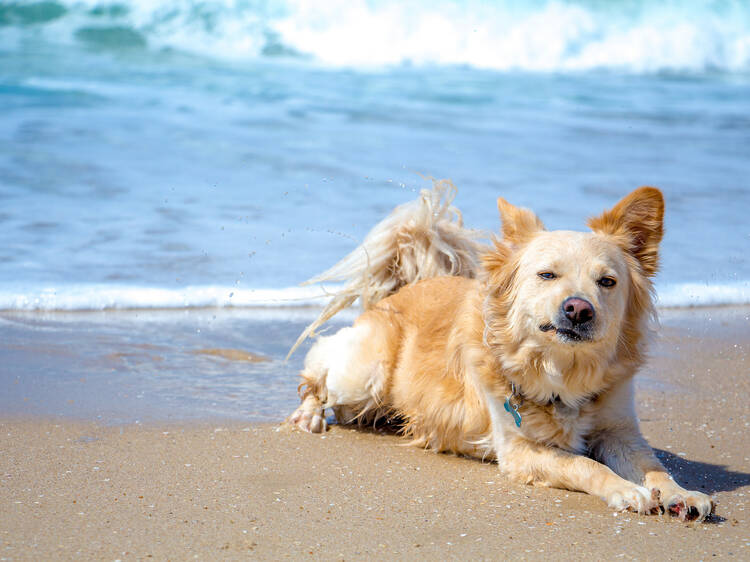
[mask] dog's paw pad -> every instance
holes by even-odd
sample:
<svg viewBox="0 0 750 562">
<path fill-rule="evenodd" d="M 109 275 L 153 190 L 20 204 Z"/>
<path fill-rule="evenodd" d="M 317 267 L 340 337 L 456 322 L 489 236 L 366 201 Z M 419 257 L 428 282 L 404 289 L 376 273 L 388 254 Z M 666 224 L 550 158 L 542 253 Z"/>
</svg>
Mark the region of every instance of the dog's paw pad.
<svg viewBox="0 0 750 562">
<path fill-rule="evenodd" d="M 683 521 L 693 521 L 698 519 L 700 515 L 700 512 L 696 506 L 688 506 L 681 498 L 668 505 L 667 510 L 671 515 L 678 518 Z"/>
<path fill-rule="evenodd" d="M 701 521 L 713 513 L 715 509 L 715 502 L 708 496 L 700 492 L 689 492 L 689 493 L 672 497 L 666 504 L 666 510 L 671 516 L 679 518 L 682 521 Z"/>
<path fill-rule="evenodd" d="M 684 503 L 681 499 L 673 499 L 672 503 L 668 504 L 667 509 L 670 515 L 679 517 L 683 518 L 686 511 L 686 507 Z"/>
</svg>

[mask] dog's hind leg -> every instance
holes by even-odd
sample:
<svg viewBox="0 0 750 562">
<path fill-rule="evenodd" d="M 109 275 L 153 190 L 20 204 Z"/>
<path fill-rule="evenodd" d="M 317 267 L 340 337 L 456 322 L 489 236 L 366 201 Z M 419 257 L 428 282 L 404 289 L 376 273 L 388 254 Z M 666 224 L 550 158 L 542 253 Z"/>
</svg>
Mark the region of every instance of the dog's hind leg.
<svg viewBox="0 0 750 562">
<path fill-rule="evenodd" d="M 377 331 L 365 320 L 352 327 L 344 328 L 332 336 L 319 338 L 306 356 L 304 368 L 301 374 L 303 381 L 300 385 L 301 404 L 287 421 L 313 434 L 326 431 L 325 408 L 333 408 L 339 422 L 348 423 L 356 420 L 380 407 L 385 377 L 384 346 L 379 344 Z"/>
</svg>

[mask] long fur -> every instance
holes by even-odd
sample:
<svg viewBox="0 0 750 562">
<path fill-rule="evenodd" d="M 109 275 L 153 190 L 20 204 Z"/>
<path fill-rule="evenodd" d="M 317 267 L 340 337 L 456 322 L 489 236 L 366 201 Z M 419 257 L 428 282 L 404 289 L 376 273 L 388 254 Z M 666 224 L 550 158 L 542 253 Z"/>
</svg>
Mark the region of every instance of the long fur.
<svg viewBox="0 0 750 562">
<path fill-rule="evenodd" d="M 399 207 L 368 234 L 361 246 L 332 268 L 308 282 L 333 281 L 345 282 L 316 321 L 305 330 L 294 347 L 340 310 L 360 298 L 365 310 L 352 326 L 318 339 L 305 358 L 301 388 L 302 405 L 288 418 L 291 423 L 310 432 L 326 431 L 325 410 L 331 407 L 341 424 L 394 415 L 403 422 L 402 430 L 417 446 L 495 460 L 509 477 L 522 482 L 584 491 L 601 497 L 612 507 L 650 513 L 664 510 L 688 519 L 704 519 L 715 507 L 707 495 L 680 487 L 663 468 L 638 430 L 632 379 L 644 361 L 650 321 L 654 316 L 652 277 L 658 268 L 658 247 L 663 234 L 664 199 L 657 188 L 638 188 L 611 209 L 589 221 L 591 232 L 547 231 L 535 213 L 498 199 L 503 234 L 486 245 L 479 243 L 479 233 L 464 228 L 458 211 L 451 205 L 456 189 L 445 179 L 420 194 L 419 200 Z M 590 319 L 576 322 L 566 304 L 572 301 L 590 307 Z M 507 411 L 512 405 L 521 416 L 521 424 Z"/>
<path fill-rule="evenodd" d="M 303 283 L 307 285 L 328 282 L 344 282 L 343 287 L 331 293 L 331 298 L 316 320 L 309 325 L 298 338 L 289 352 L 287 359 L 304 340 L 315 335 L 316 330 L 340 311 L 351 306 L 359 299 L 364 310 L 407 285 L 425 279 L 448 275 L 475 278 L 479 268 L 479 257 L 482 247 L 478 240 L 483 233 L 464 228 L 461 213 L 451 205 L 457 190 L 450 180 L 433 180 L 433 188 L 422 190 L 418 199 L 395 208 L 391 214 L 373 228 L 358 247 L 331 268 Z"/>
</svg>

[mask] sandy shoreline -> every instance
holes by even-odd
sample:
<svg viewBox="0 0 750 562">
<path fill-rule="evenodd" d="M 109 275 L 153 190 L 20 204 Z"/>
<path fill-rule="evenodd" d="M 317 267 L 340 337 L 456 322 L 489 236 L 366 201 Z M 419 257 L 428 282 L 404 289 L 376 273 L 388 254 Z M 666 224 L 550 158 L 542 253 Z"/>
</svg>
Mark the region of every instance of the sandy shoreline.
<svg viewBox="0 0 750 562">
<path fill-rule="evenodd" d="M 0 559 L 204 559 L 225 558 L 298 559 L 302 558 L 365 559 L 384 557 L 399 559 L 538 559 L 553 556 L 564 559 L 704 559 L 718 557 L 750 558 L 750 418 L 745 397 L 750 393 L 750 332 L 746 309 L 663 312 L 664 326 L 651 361 L 638 380 L 638 407 L 644 433 L 680 483 L 715 494 L 718 516 L 704 524 L 686 524 L 664 517 L 615 514 L 598 499 L 577 493 L 509 484 L 494 465 L 405 447 L 398 437 L 336 426 L 323 437 L 303 434 L 271 424 L 250 424 L 233 421 L 102 425 L 59 418 L 3 416 L 0 428 Z"/>
</svg>

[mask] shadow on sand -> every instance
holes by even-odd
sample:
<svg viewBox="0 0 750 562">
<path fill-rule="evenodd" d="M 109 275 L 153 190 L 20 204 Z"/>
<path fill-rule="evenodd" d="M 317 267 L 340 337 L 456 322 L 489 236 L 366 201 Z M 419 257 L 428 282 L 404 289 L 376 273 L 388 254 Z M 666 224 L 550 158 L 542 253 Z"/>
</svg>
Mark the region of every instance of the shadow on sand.
<svg viewBox="0 0 750 562">
<path fill-rule="evenodd" d="M 684 458 L 671 452 L 659 449 L 654 449 L 657 456 L 678 482 L 685 488 L 699 490 L 709 494 L 720 492 L 734 491 L 739 488 L 750 485 L 750 473 L 738 472 L 728 470 L 725 465 L 721 465 L 690 460 Z"/>
<path fill-rule="evenodd" d="M 726 465 L 722 465 L 690 460 L 666 450 L 654 448 L 655 454 L 664 465 L 667 470 L 681 486 L 689 490 L 698 490 L 710 495 L 720 492 L 730 492 L 746 486 L 750 486 L 750 473 L 732 471 L 727 469 Z M 402 428 L 402 419 L 380 420 L 374 424 L 337 424 L 335 418 L 329 417 L 328 423 L 345 427 L 353 427 L 365 433 L 385 435 L 399 436 Z M 721 523 L 727 520 L 718 514 L 713 514 L 704 521 L 708 523 Z M 481 459 L 466 457 L 467 459 L 484 463 Z"/>
</svg>

